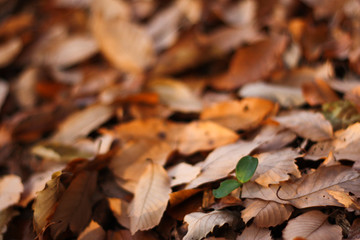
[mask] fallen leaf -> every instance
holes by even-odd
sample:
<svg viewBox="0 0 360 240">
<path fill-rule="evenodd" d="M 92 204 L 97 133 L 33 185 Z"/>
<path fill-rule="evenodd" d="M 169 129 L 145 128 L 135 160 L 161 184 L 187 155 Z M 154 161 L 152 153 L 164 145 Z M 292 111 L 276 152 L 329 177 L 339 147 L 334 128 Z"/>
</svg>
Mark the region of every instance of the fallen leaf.
<svg viewBox="0 0 360 240">
<path fill-rule="evenodd" d="M 360 174 L 350 167 L 344 166 L 336 166 L 322 167 L 311 173 L 303 176 L 303 177 L 293 182 L 286 182 L 279 185 L 271 185 L 268 187 L 263 187 L 253 182 L 249 182 L 243 185 L 241 198 L 256 198 L 286 204 L 290 204 L 298 208 L 303 208 L 319 206 L 337 206 L 344 207 L 344 205 L 338 201 L 328 191 L 338 191 L 343 193 L 348 196 L 350 192 L 356 195 L 360 194 L 358 189 L 355 187 L 359 184 L 360 178 Z"/>
<path fill-rule="evenodd" d="M 49 227 L 51 232 L 52 239 L 58 239 L 63 238 L 60 236 L 67 236 L 65 232 L 69 229 L 72 233 L 77 235 L 81 233 L 86 227 L 89 223 L 91 219 L 94 195 L 96 189 L 97 177 L 98 173 L 95 171 L 88 171 L 84 170 L 77 174 L 72 181 L 69 186 L 64 192 L 57 203 L 57 205 L 54 214 L 51 218 L 52 223 Z"/>
<path fill-rule="evenodd" d="M 5 234 L 7 230 L 7 226 L 10 221 L 16 216 L 20 214 L 21 213 L 17 210 L 13 208 L 10 207 L 5 209 L 1 211 L 0 212 L 0 239 L 4 239 L 4 232 Z"/>
<path fill-rule="evenodd" d="M 5 175 L 0 178 L 0 211 L 1 211 L 12 205 L 17 204 L 20 199 L 20 196 L 23 191 L 24 188 L 20 177 L 15 175 Z"/>
<path fill-rule="evenodd" d="M 253 200 L 248 198 L 244 203 L 245 209 L 241 211 L 241 216 L 246 224 L 250 219 L 254 218 L 254 223 L 257 227 L 264 228 L 273 227 L 280 224 L 289 219 L 290 216 L 293 211 L 292 206 L 271 201 L 265 201 L 258 199 Z"/>
<path fill-rule="evenodd" d="M 136 73 L 140 73 L 153 64 L 155 58 L 155 54 L 152 40 L 144 28 L 136 23 L 121 19 L 121 15 L 114 14 L 113 16 L 107 16 L 103 9 L 97 7 L 97 5 L 101 5 L 103 1 L 94 1 L 92 9 L 92 16 L 90 21 L 92 28 L 93 34 L 98 43 L 100 50 L 115 67 L 126 72 Z M 109 5 L 104 4 L 104 8 L 109 7 Z"/>
<path fill-rule="evenodd" d="M 303 238 L 309 240 L 325 239 L 338 240 L 342 239 L 342 231 L 340 226 L 334 225 L 329 224 L 327 220 L 328 216 L 319 211 L 315 210 L 314 211 L 310 211 L 301 215 L 294 219 L 290 220 L 288 224 L 285 228 L 283 232 L 283 236 L 285 240 L 293 240 L 297 238 Z"/>
<path fill-rule="evenodd" d="M 139 230 L 145 230 L 150 229 L 154 227 L 159 224 L 162 216 L 166 208 L 168 201 L 170 197 L 169 195 L 171 192 L 170 184 L 170 180 L 165 170 L 161 165 L 151 162 L 147 167 L 145 171 L 141 176 L 137 185 L 135 189 L 134 198 L 130 204 L 129 208 L 130 224 L 130 228 L 131 234 L 135 234 Z"/>
<path fill-rule="evenodd" d="M 254 157 L 258 158 L 259 164 L 254 175 L 252 179 L 257 183 L 265 187 L 266 187 L 270 184 L 278 184 L 283 181 L 290 180 L 290 174 L 298 178 L 301 176 L 297 166 L 295 163 L 295 159 L 299 157 L 303 156 L 303 154 L 299 154 L 295 149 L 285 148 L 285 149 L 268 152 L 257 155 Z"/>
<path fill-rule="evenodd" d="M 101 239 L 105 239 L 106 235 L 106 233 L 102 227 L 97 223 L 93 221 L 91 221 L 89 225 L 85 228 L 83 232 L 80 233 L 77 239 L 80 240 L 88 240 Z"/>
<path fill-rule="evenodd" d="M 72 144 L 74 140 L 80 137 L 83 137 L 87 135 L 96 128 L 98 127 L 109 119 L 110 119 L 114 112 L 112 106 L 100 105 L 93 105 L 83 110 L 74 113 L 64 120 L 60 125 L 58 129 L 52 137 L 51 142 L 66 143 Z"/>
<path fill-rule="evenodd" d="M 360 159 L 358 158 L 360 151 L 359 142 L 360 134 L 360 123 L 356 123 L 349 126 L 348 128 L 336 131 L 335 134 L 335 139 L 331 141 L 326 141 L 320 142 L 312 146 L 309 150 L 306 156 L 307 159 L 312 159 L 317 160 L 315 159 L 325 158 L 331 152 L 333 153 L 334 157 L 338 160 L 342 159 L 346 159 L 356 161 Z"/>
<path fill-rule="evenodd" d="M 289 108 L 293 107 L 297 107 L 303 105 L 305 101 L 300 88 L 293 87 L 273 84 L 261 82 L 251 83 L 245 84 L 238 92 L 239 97 L 257 97 L 272 100 L 270 101 L 278 102 L 281 106 Z"/>
<path fill-rule="evenodd" d="M 50 218 L 55 210 L 56 204 L 62 195 L 65 190 L 65 188 L 60 180 L 61 173 L 57 172 L 57 173 L 53 174 L 52 179 L 47 182 L 44 189 L 38 193 L 36 197 L 33 205 L 34 215 L 34 229 L 38 235 L 39 234 L 46 229 L 44 228 L 48 225 Z"/>
<path fill-rule="evenodd" d="M 1 45 L 0 46 L 0 68 L 6 67 L 8 65 L 15 59 L 22 49 L 23 48 L 23 44 L 20 38 L 14 38 Z"/>
<path fill-rule="evenodd" d="M 115 176 L 118 184 L 123 188 L 130 192 L 134 192 L 135 188 L 139 181 L 139 176 L 143 174 L 146 168 L 149 163 L 148 159 L 151 159 L 151 161 L 162 166 L 166 163 L 168 157 L 173 151 L 171 147 L 166 142 L 156 141 L 152 140 L 152 141 L 144 139 L 145 140 L 134 141 L 128 142 L 112 159 L 109 165 L 109 168 Z"/>
<path fill-rule="evenodd" d="M 307 138 L 313 141 L 321 141 L 331 139 L 333 136 L 333 131 L 331 123 L 326 120 L 322 114 L 308 111 L 300 111 L 294 110 L 282 115 L 272 118 L 283 126 L 290 129 L 302 137 Z"/>
<path fill-rule="evenodd" d="M 7 82 L 0 80 L 0 111 L 5 101 L 9 91 L 9 86 Z"/>
<path fill-rule="evenodd" d="M 182 184 L 187 183 L 194 179 L 200 172 L 201 168 L 197 166 L 195 166 L 182 162 L 168 169 L 168 171 L 167 171 L 171 181 L 170 186 L 171 184 L 171 187 Z"/>
<path fill-rule="evenodd" d="M 334 129 L 337 130 L 343 128 L 345 128 L 352 124 L 357 122 L 360 121 L 360 113 L 358 112 L 356 107 L 350 101 L 346 100 L 339 100 L 339 101 L 324 103 L 322 106 L 322 112 L 326 119 L 330 121 Z"/>
<path fill-rule="evenodd" d="M 267 229 L 257 227 L 253 224 L 249 227 L 245 228 L 241 235 L 236 238 L 236 240 L 272 240 L 271 233 L 271 231 Z"/>
<path fill-rule="evenodd" d="M 158 78 L 153 80 L 148 83 L 149 90 L 156 92 L 159 96 L 161 101 L 166 105 L 172 109 L 176 111 L 187 112 L 197 112 L 201 111 L 202 107 L 202 103 L 200 100 L 191 90 L 186 84 L 180 81 L 173 79 L 167 78 L 169 79 L 162 79 Z"/>
<path fill-rule="evenodd" d="M 258 42 L 249 46 L 240 48 L 238 49 L 231 62 L 229 71 L 222 77 L 218 78 L 214 78 L 211 84 L 214 88 L 221 90 L 232 90 L 238 88 L 243 85 L 250 82 L 258 81 L 266 77 L 273 71 L 276 66 L 280 56 L 286 47 L 287 37 L 279 35 Z"/>
<path fill-rule="evenodd" d="M 25 69 L 20 75 L 17 80 L 14 87 L 14 93 L 17 101 L 19 105 L 23 108 L 31 108 L 35 106 L 37 100 L 36 91 L 36 83 L 38 82 L 39 76 L 39 69 L 34 67 L 30 67 L 30 68 Z"/>
<path fill-rule="evenodd" d="M 183 237 L 184 240 L 199 239 L 204 238 L 207 234 L 213 230 L 215 226 L 221 226 L 227 223 L 231 226 L 236 225 L 238 221 L 237 218 L 238 218 L 237 214 L 229 211 L 221 210 L 216 210 L 209 213 L 195 212 L 185 215 L 184 221 L 188 223 L 188 230 L 187 234 Z"/>
<path fill-rule="evenodd" d="M 313 106 L 330 102 L 333 102 L 339 100 L 339 98 L 335 92 L 330 87 L 327 82 L 321 79 L 316 79 L 313 81 L 304 83 L 302 87 L 302 91 L 306 100 L 306 101 L 309 105 Z"/>
<path fill-rule="evenodd" d="M 200 118 L 206 120 L 210 120 L 233 130 L 249 130 L 258 127 L 262 121 L 274 111 L 275 105 L 270 101 L 258 98 L 246 98 L 239 101 L 236 100 L 232 101 L 221 102 L 204 109 L 201 113 Z"/>
</svg>

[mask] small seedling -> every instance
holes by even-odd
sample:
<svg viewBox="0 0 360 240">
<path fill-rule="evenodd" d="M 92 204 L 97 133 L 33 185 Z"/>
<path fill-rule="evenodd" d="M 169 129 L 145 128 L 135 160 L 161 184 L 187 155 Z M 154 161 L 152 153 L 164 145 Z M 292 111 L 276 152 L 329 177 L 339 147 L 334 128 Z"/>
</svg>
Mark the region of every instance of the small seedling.
<svg viewBox="0 0 360 240">
<path fill-rule="evenodd" d="M 229 179 L 224 181 L 220 184 L 219 188 L 213 190 L 213 194 L 215 198 L 221 198 L 226 196 L 231 193 L 231 192 L 237 188 L 243 186 L 241 185 L 249 181 L 254 174 L 256 169 L 258 165 L 258 159 L 250 156 L 245 156 L 239 160 L 236 166 L 235 172 L 236 174 L 236 179 Z"/>
</svg>

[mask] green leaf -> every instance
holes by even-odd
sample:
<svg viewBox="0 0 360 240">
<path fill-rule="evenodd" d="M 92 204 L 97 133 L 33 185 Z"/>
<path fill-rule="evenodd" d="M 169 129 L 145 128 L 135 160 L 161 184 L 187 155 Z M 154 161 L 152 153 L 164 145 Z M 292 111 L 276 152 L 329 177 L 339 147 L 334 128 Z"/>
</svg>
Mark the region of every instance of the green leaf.
<svg viewBox="0 0 360 240">
<path fill-rule="evenodd" d="M 221 198 L 226 196 L 232 192 L 234 190 L 242 185 L 242 184 L 235 179 L 229 179 L 222 182 L 221 183 L 219 187 L 219 188 L 213 190 L 213 194 L 215 198 Z"/>
<path fill-rule="evenodd" d="M 237 164 L 236 169 L 236 177 L 240 183 L 245 183 L 249 181 L 254 174 L 256 169 L 258 165 L 258 159 L 250 156 L 246 156 L 242 158 L 241 158 Z"/>
</svg>

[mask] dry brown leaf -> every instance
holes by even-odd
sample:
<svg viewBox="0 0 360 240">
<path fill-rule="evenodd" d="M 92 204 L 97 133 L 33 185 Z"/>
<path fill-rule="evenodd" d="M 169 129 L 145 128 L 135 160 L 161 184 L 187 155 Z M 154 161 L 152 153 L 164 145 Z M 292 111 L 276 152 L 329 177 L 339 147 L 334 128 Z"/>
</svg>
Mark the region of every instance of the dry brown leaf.
<svg viewBox="0 0 360 240">
<path fill-rule="evenodd" d="M 201 173 L 192 181 L 186 186 L 186 189 L 194 188 L 202 184 L 220 179 L 226 177 L 231 172 L 235 169 L 237 163 L 242 157 L 251 153 L 255 149 L 260 146 L 265 145 L 272 141 L 278 134 L 280 130 L 278 127 L 269 126 L 262 129 L 258 135 L 251 141 L 245 141 L 241 140 L 233 144 L 226 145 L 218 148 L 211 152 L 203 162 L 197 163 L 201 168 Z"/>
<path fill-rule="evenodd" d="M 318 105 L 322 104 L 339 100 L 339 98 L 335 92 L 330 87 L 328 83 L 321 79 L 316 79 L 313 81 L 304 83 L 302 87 L 302 91 L 307 103 L 312 106 Z"/>
<path fill-rule="evenodd" d="M 1 211 L 12 205 L 17 204 L 20 199 L 20 196 L 23 191 L 24 188 L 20 177 L 15 175 L 5 175 L 0 178 L 0 211 Z"/>
<path fill-rule="evenodd" d="M 301 175 L 295 162 L 295 158 L 303 156 L 303 154 L 299 154 L 296 150 L 289 148 L 285 148 L 285 149 L 263 153 L 255 156 L 258 158 L 259 163 L 255 173 L 252 179 L 257 183 L 265 187 L 266 187 L 270 184 L 278 184 L 283 181 L 289 180 L 290 178 L 289 173 L 299 178 Z"/>
<path fill-rule="evenodd" d="M 33 205 L 34 215 L 34 229 L 38 235 L 43 231 L 44 231 L 49 221 L 50 216 L 54 213 L 56 204 L 61 196 L 65 190 L 63 185 L 60 180 L 61 173 L 57 172 L 57 173 L 53 175 L 51 180 L 47 182 L 45 187 L 42 191 L 38 193 Z"/>
<path fill-rule="evenodd" d="M 345 159 L 356 161 L 359 160 L 360 148 L 360 123 L 356 123 L 349 126 L 348 128 L 339 130 L 335 132 L 335 139 L 331 141 L 326 141 L 320 142 L 312 146 L 307 153 L 306 158 L 310 159 L 314 159 L 314 160 L 327 157 L 330 152 L 332 152 L 336 160 Z"/>
<path fill-rule="evenodd" d="M 29 202 L 36 197 L 36 193 L 37 193 L 43 190 L 46 185 L 46 183 L 52 179 L 52 174 L 58 171 L 61 171 L 64 167 L 63 165 L 60 165 L 47 169 L 46 171 L 33 174 L 24 184 L 24 190 L 21 196 L 20 206 L 21 205 L 25 208 Z"/>
<path fill-rule="evenodd" d="M 257 83 L 250 83 L 245 85 L 239 90 L 238 95 L 242 97 L 257 97 L 272 100 L 270 101 L 278 102 L 281 106 L 289 108 L 292 107 L 297 107 L 303 105 L 305 102 L 300 88 L 293 87 L 280 85 L 271 84 L 269 83 L 259 82 Z"/>
<path fill-rule="evenodd" d="M 17 56 L 21 51 L 23 47 L 23 44 L 20 38 L 13 38 L 0 46 L 0 68 L 5 67 L 11 63 Z"/>
<path fill-rule="evenodd" d="M 185 215 L 184 221 L 188 223 L 188 230 L 187 234 L 182 238 L 185 240 L 200 239 L 204 238 L 207 234 L 213 230 L 215 226 L 221 226 L 227 223 L 231 226 L 235 225 L 238 221 L 238 215 L 233 212 L 221 210 L 216 210 L 209 213 L 195 212 Z"/>
<path fill-rule="evenodd" d="M 161 165 L 152 162 L 148 164 L 148 165 L 145 171 L 141 176 L 137 185 L 135 189 L 134 198 L 129 206 L 130 226 L 130 230 L 133 235 L 139 230 L 145 230 L 150 229 L 154 227 L 159 224 L 163 214 L 166 208 L 168 201 L 170 197 L 169 195 L 171 192 L 170 184 L 170 180 L 165 170 Z"/>
<path fill-rule="evenodd" d="M 307 138 L 314 141 L 321 141 L 331 139 L 333 136 L 333 131 L 331 123 L 325 119 L 325 118 L 322 114 L 313 112 L 307 111 L 294 110 L 282 115 L 272 118 L 283 126 L 290 129 L 296 133 L 303 138 Z"/>
<path fill-rule="evenodd" d="M 16 216 L 20 214 L 20 212 L 14 208 L 10 208 L 12 207 L 8 208 L 7 208 L 1 211 L 0 212 L 0 239 L 3 240 L 4 238 L 3 234 L 6 233 L 7 229 L 7 226 L 10 221 Z"/>
<path fill-rule="evenodd" d="M 92 12 L 91 23 L 93 34 L 97 41 L 101 51 L 116 68 L 127 72 L 136 73 L 140 73 L 153 64 L 155 58 L 155 54 L 152 40 L 143 27 L 137 24 L 121 18 L 121 15 L 115 14 L 107 15 L 108 8 L 109 6 L 111 10 L 111 6 L 107 5 L 100 0 L 98 0 L 93 3 Z M 96 7 L 103 4 L 103 8 Z"/>
<path fill-rule="evenodd" d="M 280 56 L 286 47 L 287 37 L 278 35 L 246 47 L 239 48 L 232 60 L 230 64 L 230 68 L 227 74 L 222 77 L 213 79 L 212 84 L 213 87 L 220 90 L 233 90 L 247 83 L 261 80 L 269 75 L 273 71 L 276 66 Z"/>
<path fill-rule="evenodd" d="M 290 220 L 288 224 L 283 231 L 283 236 L 285 240 L 293 240 L 299 238 L 303 238 L 309 240 L 327 239 L 332 240 L 342 240 L 342 230 L 340 226 L 334 225 L 329 224 L 327 220 L 328 216 L 319 211 L 315 210 L 316 211 L 310 211 L 301 215 L 294 219 Z"/>
<path fill-rule="evenodd" d="M 5 101 L 9 91 L 9 86 L 7 82 L 3 81 L 0 78 L 0 111 L 1 113 L 1 109 Z"/>
<path fill-rule="evenodd" d="M 128 209 L 129 205 L 128 202 L 118 198 L 108 198 L 109 206 L 111 210 L 118 222 L 118 223 L 127 228 L 130 229 L 130 219 L 127 213 L 128 213 Z"/>
<path fill-rule="evenodd" d="M 59 127 L 57 131 L 51 139 L 52 142 L 65 143 L 72 144 L 74 140 L 80 137 L 84 137 L 85 136 L 105 122 L 110 119 L 114 112 L 111 106 L 102 105 L 98 104 L 99 105 L 93 105 L 83 110 L 77 112 L 71 115 L 62 122 Z"/>
<path fill-rule="evenodd" d="M 182 184 L 187 183 L 194 179 L 200 172 L 201 168 L 200 167 L 191 165 L 187 163 L 182 162 L 168 169 L 168 174 L 171 180 L 171 187 Z"/>
<path fill-rule="evenodd" d="M 183 154 L 188 155 L 200 150 L 210 150 L 220 146 L 234 142 L 238 139 L 238 135 L 234 132 L 228 129 L 210 121 L 194 121 L 188 124 L 175 123 L 160 119 L 148 119 L 144 120 L 137 120 L 124 124 L 119 125 L 115 130 L 122 140 L 135 139 L 148 139 L 152 141 L 164 141 L 173 147 L 173 149 L 178 151 Z"/>
<path fill-rule="evenodd" d="M 143 174 L 148 164 L 149 164 L 148 159 L 150 159 L 154 162 L 162 166 L 166 163 L 167 159 L 173 150 L 166 142 L 157 141 L 153 140 L 145 140 L 133 141 L 129 142 L 114 156 L 109 165 L 109 168 L 113 173 L 117 179 L 117 183 L 123 188 L 130 192 L 134 192 L 137 184 L 139 180 L 139 176 Z"/>
<path fill-rule="evenodd" d="M 213 121 L 219 124 L 229 128 L 233 130 L 249 130 L 258 127 L 263 120 L 274 111 L 275 105 L 270 101 L 258 98 L 246 98 L 239 101 L 235 100 L 233 101 L 221 102 L 213 105 L 205 109 L 201 112 L 200 119 L 209 120 Z"/>
<path fill-rule="evenodd" d="M 102 227 L 99 224 L 92 220 L 89 225 L 85 228 L 83 232 L 81 232 L 77 239 L 78 240 L 86 240 L 105 239 L 106 235 L 106 233 Z"/>
<path fill-rule="evenodd" d="M 246 26 L 250 24 L 254 24 L 256 15 L 257 3 L 256 1 L 246 0 L 245 1 L 237 2 L 232 4 L 228 6 L 227 7 L 226 9 L 222 10 L 220 16 L 229 24 L 236 26 Z"/>
<path fill-rule="evenodd" d="M 201 111 L 202 107 L 202 103 L 199 97 L 195 95 L 193 91 L 191 91 L 190 87 L 184 83 L 180 81 L 174 79 L 168 78 L 158 78 L 153 80 L 148 83 L 148 88 L 152 91 L 156 92 L 159 96 L 161 101 L 166 105 L 172 109 L 176 111 L 187 112 L 197 112 Z"/>
<path fill-rule="evenodd" d="M 38 80 L 39 76 L 39 69 L 34 67 L 30 67 L 26 69 L 20 74 L 20 75 L 17 80 L 14 87 L 14 94 L 19 105 L 23 108 L 30 108 L 35 106 L 37 98 L 36 93 L 36 84 Z"/>
<path fill-rule="evenodd" d="M 64 36 L 56 38 L 45 45 L 34 55 L 34 61 L 41 64 L 50 65 L 58 67 L 68 67 L 81 62 L 89 58 L 98 52 L 98 47 L 96 42 L 93 37 L 87 34 L 80 35 L 76 35 Z"/>
<path fill-rule="evenodd" d="M 271 233 L 271 231 L 267 229 L 257 227 L 253 224 L 249 227 L 245 228 L 241 235 L 236 238 L 236 240 L 272 240 Z"/>
<path fill-rule="evenodd" d="M 246 199 L 244 203 L 245 209 L 241 211 L 241 216 L 246 224 L 250 219 L 254 217 L 254 223 L 257 227 L 266 228 L 275 226 L 280 224 L 287 220 L 290 216 L 293 210 L 292 206 L 286 204 L 282 204 L 271 201 L 265 201 L 258 199 L 253 200 L 251 199 Z"/>
<path fill-rule="evenodd" d="M 51 233 L 52 239 L 60 239 L 63 234 L 69 229 L 72 233 L 76 234 L 80 234 L 86 227 L 89 223 L 91 219 L 94 195 L 96 189 L 97 177 L 98 173 L 95 171 L 87 171 L 85 170 L 77 174 L 63 194 L 57 203 L 57 205 L 54 214 L 51 219 L 52 224 L 49 226 Z"/>
<path fill-rule="evenodd" d="M 360 195 L 359 189 L 357 187 L 360 182 L 360 173 L 347 166 L 336 166 L 324 167 L 318 168 L 316 171 L 306 175 L 294 182 L 288 182 L 277 185 L 271 185 L 266 188 L 259 185 L 253 182 L 249 182 L 243 185 L 242 198 L 256 198 L 286 204 L 290 204 L 298 208 L 302 208 L 320 206 L 337 206 L 344 207 L 344 204 L 340 203 L 336 198 L 331 195 L 329 191 L 343 192 L 345 195 L 350 196 L 349 191 L 357 196 Z"/>
<path fill-rule="evenodd" d="M 340 0 L 301 0 L 305 3 L 314 9 L 314 14 L 316 17 L 321 19 L 324 18 L 332 16 L 338 11 L 342 9 L 343 6 L 346 1 Z"/>
</svg>

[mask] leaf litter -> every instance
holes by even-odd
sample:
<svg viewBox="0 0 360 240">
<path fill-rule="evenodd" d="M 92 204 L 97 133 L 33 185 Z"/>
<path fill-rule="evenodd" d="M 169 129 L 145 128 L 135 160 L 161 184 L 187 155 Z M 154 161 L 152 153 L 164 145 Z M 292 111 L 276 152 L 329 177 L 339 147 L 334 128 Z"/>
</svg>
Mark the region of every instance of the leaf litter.
<svg viewBox="0 0 360 240">
<path fill-rule="evenodd" d="M 86 0 L 28 1 L 0 1 L 0 239 L 7 239 L 306 239 L 356 239 L 359 235 L 360 137 L 359 16 L 360 4 L 356 1 L 290 0 L 286 1 L 236 0 L 213 1 L 183 0 L 164 1 Z M 243 163 L 243 168 L 236 165 L 242 159 L 257 159 L 258 166 Z"/>
</svg>

